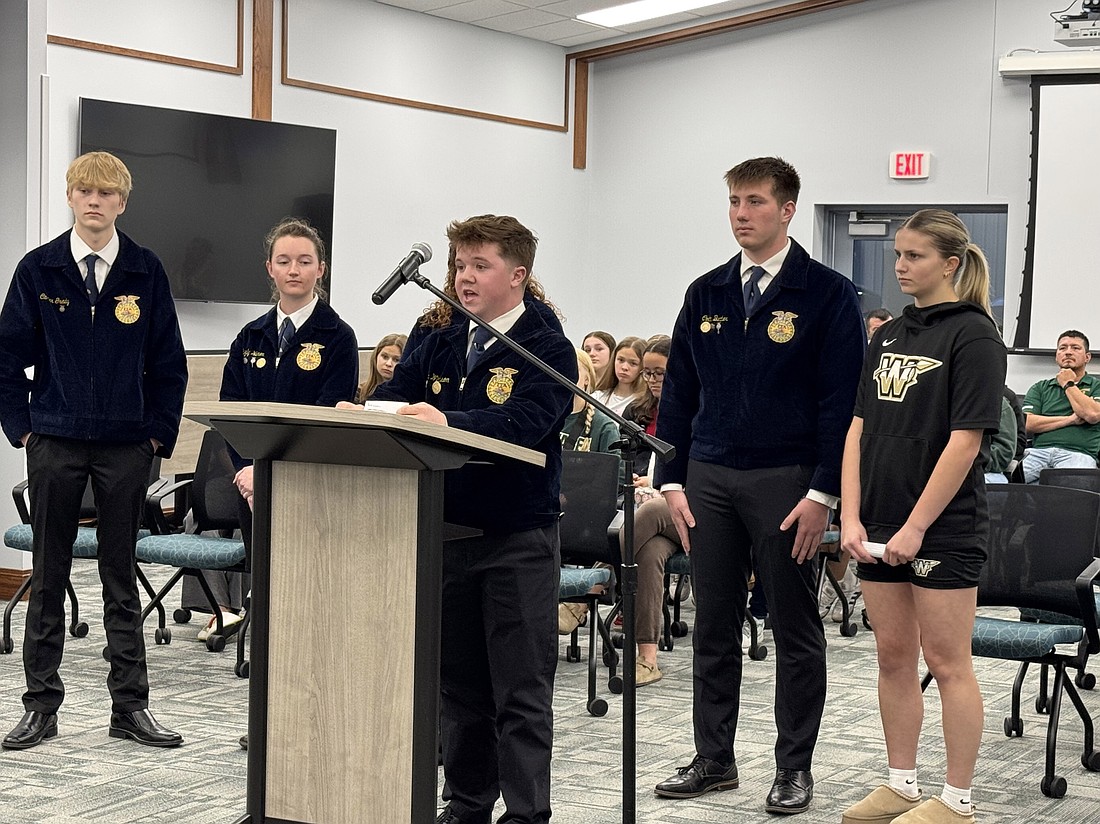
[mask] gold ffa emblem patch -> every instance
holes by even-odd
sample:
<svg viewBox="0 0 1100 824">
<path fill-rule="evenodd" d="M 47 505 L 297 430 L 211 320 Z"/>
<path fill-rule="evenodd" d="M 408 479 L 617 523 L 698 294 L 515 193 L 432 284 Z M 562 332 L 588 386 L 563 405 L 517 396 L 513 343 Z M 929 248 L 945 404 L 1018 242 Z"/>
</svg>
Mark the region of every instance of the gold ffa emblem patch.
<svg viewBox="0 0 1100 824">
<path fill-rule="evenodd" d="M 141 298 L 135 295 L 122 295 L 115 298 L 117 302 L 115 309 L 115 316 L 122 324 L 134 324 L 140 317 L 140 310 L 136 302 Z"/>
<path fill-rule="evenodd" d="M 325 346 L 315 343 L 302 343 L 302 348 L 296 358 L 296 362 L 299 368 L 305 371 L 312 371 L 318 368 L 322 362 L 320 351 Z"/>
<path fill-rule="evenodd" d="M 767 334 L 772 341 L 780 344 L 789 342 L 793 339 L 796 330 L 793 321 L 798 315 L 790 312 L 780 311 L 772 312 L 774 318 L 769 324 L 767 328 Z"/>
<path fill-rule="evenodd" d="M 486 393 L 489 400 L 495 404 L 504 404 L 508 399 L 513 389 L 514 382 L 512 376 L 518 372 L 517 369 L 499 367 L 488 370 L 493 374 L 486 387 Z"/>
</svg>

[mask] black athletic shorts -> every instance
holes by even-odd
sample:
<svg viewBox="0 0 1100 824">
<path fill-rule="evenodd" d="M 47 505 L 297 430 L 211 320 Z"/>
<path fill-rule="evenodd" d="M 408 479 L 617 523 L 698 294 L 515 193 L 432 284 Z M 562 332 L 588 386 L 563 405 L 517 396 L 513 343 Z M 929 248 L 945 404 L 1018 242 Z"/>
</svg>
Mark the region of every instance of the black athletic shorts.
<svg viewBox="0 0 1100 824">
<path fill-rule="evenodd" d="M 909 564 L 893 566 L 881 561 L 872 564 L 858 563 L 857 576 L 862 580 L 886 583 L 909 583 L 916 586 L 932 589 L 962 589 L 976 587 L 986 558 L 986 550 L 974 547 L 955 549 L 939 549 L 922 546 L 917 555 Z"/>
</svg>

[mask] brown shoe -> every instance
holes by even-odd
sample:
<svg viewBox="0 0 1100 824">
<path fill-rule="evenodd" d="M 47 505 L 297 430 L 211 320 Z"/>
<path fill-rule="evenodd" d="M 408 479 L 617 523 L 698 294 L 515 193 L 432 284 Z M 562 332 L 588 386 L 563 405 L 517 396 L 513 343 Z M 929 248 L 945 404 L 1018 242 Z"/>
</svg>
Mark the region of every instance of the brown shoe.
<svg viewBox="0 0 1100 824">
<path fill-rule="evenodd" d="M 895 824 L 972 824 L 975 820 L 975 815 L 973 811 L 968 814 L 959 813 L 946 804 L 939 796 L 934 796 L 908 812 L 894 819 Z"/>
<path fill-rule="evenodd" d="M 588 605 L 581 603 L 559 603 L 558 624 L 558 635 L 569 635 L 586 621 L 588 612 Z"/>
<path fill-rule="evenodd" d="M 888 785 L 883 784 L 878 787 L 860 801 L 848 808 L 842 815 L 842 824 L 888 824 L 921 804 L 922 798 L 911 799 Z"/>
<path fill-rule="evenodd" d="M 636 661 L 636 668 L 635 683 L 636 687 L 640 687 L 657 682 L 663 678 L 663 674 L 656 665 L 639 658 Z"/>
</svg>

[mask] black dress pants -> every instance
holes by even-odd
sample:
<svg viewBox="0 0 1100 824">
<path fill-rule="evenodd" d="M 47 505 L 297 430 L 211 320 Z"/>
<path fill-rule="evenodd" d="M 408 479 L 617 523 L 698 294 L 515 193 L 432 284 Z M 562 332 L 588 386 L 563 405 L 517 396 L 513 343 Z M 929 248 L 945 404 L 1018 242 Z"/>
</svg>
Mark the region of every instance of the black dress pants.
<svg viewBox="0 0 1100 824">
<path fill-rule="evenodd" d="M 697 525 L 691 532 L 692 583 L 696 598 L 696 624 L 693 637 L 694 732 L 697 754 L 728 764 L 733 759 L 742 672 L 742 630 L 745 617 L 748 580 L 754 560 L 768 602 L 776 653 L 775 719 L 778 735 L 775 750 L 777 768 L 810 770 L 825 700 L 827 683 L 824 630 L 817 610 L 816 589 L 817 560 L 813 558 L 799 566 L 791 557 L 796 527 L 780 533 L 779 525 L 806 492 L 813 470 L 797 466 L 740 471 L 713 464 L 690 461 L 685 492 Z"/>
<path fill-rule="evenodd" d="M 110 660 L 109 686 L 113 712 L 131 712 L 148 707 L 148 682 L 135 567 L 135 547 L 154 449 L 149 441 L 130 443 L 87 441 L 32 434 L 27 444 L 28 477 L 33 537 L 31 589 L 27 615 L 23 652 L 27 689 L 23 700 L 26 711 L 56 712 L 64 699 L 64 687 L 58 672 L 65 642 L 65 595 L 72 564 L 72 553 L 84 491 L 90 477 L 98 514 L 98 564 L 103 591 L 104 621 Z"/>
<path fill-rule="evenodd" d="M 560 548 L 557 524 L 549 527 L 500 536 L 487 536 L 446 543 L 443 558 L 441 670 L 443 759 L 451 809 L 464 824 L 489 824 L 496 799 L 503 796 L 507 811 L 499 821 L 514 824 L 545 824 L 550 818 L 550 767 L 553 732 L 552 697 L 557 658 L 557 608 L 560 573 Z"/>
</svg>

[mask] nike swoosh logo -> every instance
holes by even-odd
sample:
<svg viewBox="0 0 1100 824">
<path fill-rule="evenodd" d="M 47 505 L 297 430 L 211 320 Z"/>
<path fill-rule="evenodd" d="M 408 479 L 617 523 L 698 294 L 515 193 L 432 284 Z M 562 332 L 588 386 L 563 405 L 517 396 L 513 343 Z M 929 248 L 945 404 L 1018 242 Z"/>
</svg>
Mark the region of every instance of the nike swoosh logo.
<svg viewBox="0 0 1100 824">
<path fill-rule="evenodd" d="M 887 347 L 891 345 L 892 343 L 896 342 L 897 338 L 893 338 L 895 339 L 884 340 L 882 345 L 884 346 L 882 347 Z"/>
</svg>

